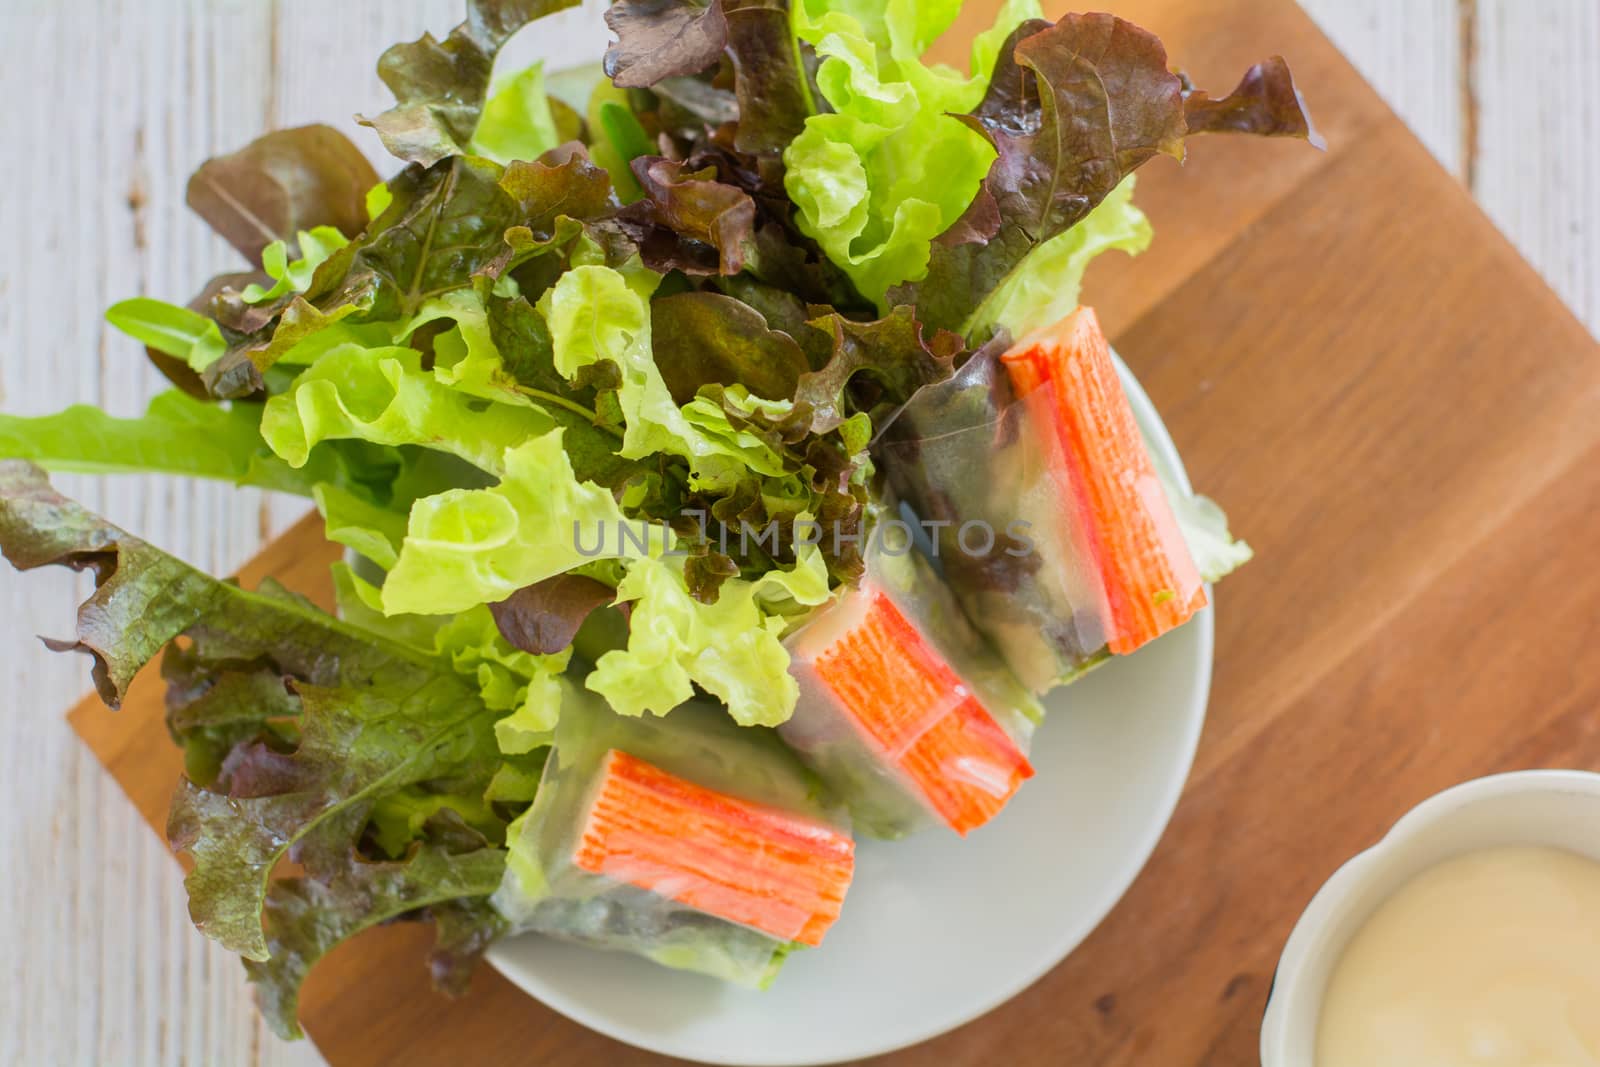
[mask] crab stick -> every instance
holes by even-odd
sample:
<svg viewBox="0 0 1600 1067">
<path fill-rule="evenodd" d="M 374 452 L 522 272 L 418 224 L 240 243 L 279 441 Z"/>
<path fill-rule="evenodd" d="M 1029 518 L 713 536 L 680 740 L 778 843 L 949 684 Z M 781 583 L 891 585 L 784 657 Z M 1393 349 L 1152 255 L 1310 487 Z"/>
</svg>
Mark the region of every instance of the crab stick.
<svg viewBox="0 0 1600 1067">
<path fill-rule="evenodd" d="M 1207 603 L 1205 588 L 1150 458 L 1112 360 L 1108 344 L 1092 309 L 1082 307 L 1056 325 L 1029 337 L 1001 357 L 1016 394 L 1025 400 L 1042 399 L 1050 419 L 1046 431 L 1056 436 L 1054 453 L 1077 497 L 1071 510 L 1085 520 L 1084 541 L 1104 584 L 1106 617 L 1103 621 L 1111 653 L 1126 654 L 1188 620 Z"/>
<path fill-rule="evenodd" d="M 666 772 L 626 752 L 611 750 L 603 757 L 593 799 L 579 835 L 573 861 L 579 868 L 662 895 L 696 910 L 761 931 L 772 937 L 817 946 L 838 916 L 853 875 L 854 845 L 848 834 L 804 816 L 714 791 Z"/>
<path fill-rule="evenodd" d="M 694 971 L 753 988 L 766 988 L 792 953 L 819 944 L 838 918 L 854 873 L 854 848 L 847 813 L 771 730 L 737 726 L 721 706 L 693 700 L 662 716 L 618 716 L 598 697 L 563 681 L 562 712 L 532 805 L 507 828 L 506 874 L 491 903 L 515 932 L 531 931 L 588 946 L 638 955 L 672 968 Z"/>
<path fill-rule="evenodd" d="M 899 836 L 919 827 L 928 815 L 963 836 L 995 817 L 1033 770 L 1021 746 L 1031 728 L 1031 701 L 966 624 L 935 575 L 900 560 L 906 580 L 898 583 L 871 572 L 858 588 L 843 593 L 789 640 L 792 669 L 802 686 L 799 707 L 779 733 L 850 805 L 858 825 L 882 836 Z M 1022 742 L 1001 724 L 1008 721 Z"/>
</svg>

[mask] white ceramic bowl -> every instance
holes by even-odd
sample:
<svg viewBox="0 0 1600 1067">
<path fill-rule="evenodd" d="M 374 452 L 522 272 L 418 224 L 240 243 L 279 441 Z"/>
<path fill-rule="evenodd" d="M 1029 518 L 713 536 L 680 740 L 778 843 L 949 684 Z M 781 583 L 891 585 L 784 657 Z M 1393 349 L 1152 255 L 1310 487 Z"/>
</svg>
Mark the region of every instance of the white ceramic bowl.
<svg viewBox="0 0 1600 1067">
<path fill-rule="evenodd" d="M 1561 848 L 1600 860 L 1600 774 L 1567 770 L 1540 770 L 1504 774 L 1471 781 L 1430 798 L 1401 819 L 1378 845 L 1347 862 L 1319 891 L 1293 931 L 1282 956 L 1262 1028 L 1261 1067 L 1313 1067 L 1321 1005 L 1328 981 L 1346 946 L 1383 902 L 1423 871 L 1465 853 L 1493 847 L 1542 845 Z"/>
<path fill-rule="evenodd" d="M 1190 623 L 1048 698 L 1049 716 L 1035 736 L 1031 757 L 1038 773 L 997 818 L 965 839 L 933 830 L 899 842 L 862 841 L 844 914 L 820 948 L 793 955 L 769 991 L 756 993 L 617 953 L 600 952 L 531 935 L 492 948 L 488 960 L 514 983 L 564 1015 L 623 1042 L 695 1061 L 751 1065 L 819 1064 L 875 1055 L 928 1039 L 983 1014 L 1026 988 L 1078 946 L 1126 892 L 1154 849 L 1179 799 L 1201 732 L 1211 674 L 1214 622 L 1209 608 Z M 1152 452 L 1188 486 L 1178 455 L 1147 396 L 1123 367 L 1124 384 Z"/>
</svg>

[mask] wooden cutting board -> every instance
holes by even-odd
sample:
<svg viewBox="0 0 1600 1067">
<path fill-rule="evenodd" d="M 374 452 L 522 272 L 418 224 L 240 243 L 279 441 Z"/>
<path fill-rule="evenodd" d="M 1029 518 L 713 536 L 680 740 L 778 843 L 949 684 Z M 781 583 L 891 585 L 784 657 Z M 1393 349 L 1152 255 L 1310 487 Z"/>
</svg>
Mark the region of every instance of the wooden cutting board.
<svg viewBox="0 0 1600 1067">
<path fill-rule="evenodd" d="M 1139 199 L 1154 221 L 1157 242 L 1145 257 L 1097 263 L 1088 296 L 1163 414 L 1198 486 L 1221 501 L 1258 559 L 1221 587 L 1216 676 L 1205 739 L 1180 809 L 1149 867 L 1117 909 L 1080 949 L 1032 988 L 980 1021 L 874 1064 L 1230 1067 L 1255 1063 L 1258 1025 L 1278 952 L 1297 915 L 1324 878 L 1419 800 L 1464 778 L 1536 766 L 1600 767 L 1600 574 L 1590 563 L 1600 530 L 1600 350 L 1577 322 L 1290 0 L 1127 0 L 1112 9 L 1155 31 L 1199 84 L 1225 90 L 1249 63 L 1276 51 L 1288 57 L 1331 148 L 1219 138 L 1197 141 L 1184 168 L 1160 159 L 1141 172 Z M 485 967 L 469 997 L 453 1003 L 428 993 L 421 959 L 427 932 L 396 927 L 367 934 L 329 957 L 310 980 L 302 1011 L 313 1038 L 334 1067 L 436 1063 L 588 1065 L 666 1062 L 581 1029 L 530 999 Z M 158 828 L 181 764 L 162 727 L 159 686 L 144 677 L 118 715 L 86 700 L 71 721 Z M 306 520 L 244 570 L 246 584 L 270 573 L 327 603 L 326 565 L 336 554 Z M 977 2 L 943 44 L 954 58 L 994 4 Z"/>
</svg>

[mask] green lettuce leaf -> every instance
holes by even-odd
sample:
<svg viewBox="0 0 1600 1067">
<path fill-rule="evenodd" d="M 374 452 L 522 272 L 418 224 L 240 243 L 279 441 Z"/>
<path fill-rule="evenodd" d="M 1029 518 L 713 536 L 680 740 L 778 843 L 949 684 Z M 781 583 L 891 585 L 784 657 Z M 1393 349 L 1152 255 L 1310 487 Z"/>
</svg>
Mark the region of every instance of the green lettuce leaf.
<svg viewBox="0 0 1600 1067">
<path fill-rule="evenodd" d="M 592 558 L 625 555 L 628 549 L 621 535 L 625 519 L 609 490 L 577 480 L 562 444 L 563 431 L 557 428 L 504 451 L 499 485 L 479 490 L 453 490 L 417 501 L 412 507 L 405 542 L 383 588 L 383 606 L 386 613 L 444 614 L 502 600 L 521 588 L 572 569 Z"/>
<path fill-rule="evenodd" d="M 563 141 L 544 88 L 543 63 L 539 62 L 508 78 L 492 90 L 471 139 L 470 152 L 504 165 L 517 161 L 533 161 Z"/>
<path fill-rule="evenodd" d="M 91 473 L 155 472 L 223 480 L 238 484 L 309 495 L 317 482 L 348 483 L 339 454 L 327 450 L 303 457 L 298 470 L 271 453 L 264 445 L 259 427 L 262 417 L 262 405 L 243 403 L 224 405 L 196 400 L 180 391 L 172 390 L 154 396 L 144 416 L 120 419 L 88 405 L 75 405 L 55 414 L 35 417 L 0 414 L 0 457 L 29 460 L 52 470 Z"/>
<path fill-rule="evenodd" d="M 311 365 L 266 404 L 263 436 L 289 463 L 299 463 L 321 440 L 344 438 L 447 449 L 488 471 L 497 473 L 504 448 L 559 424 L 568 430 L 567 445 L 581 478 L 615 486 L 634 474 L 634 467 L 616 454 L 621 429 L 604 425 L 595 382 L 572 384 L 555 371 L 553 345 L 542 317 L 521 297 L 487 296 L 487 307 L 476 289 L 454 289 L 431 298 L 409 319 L 354 328 L 341 324 L 323 329 L 285 354 L 285 360 L 307 359 Z M 431 372 L 423 370 L 423 360 L 431 358 Z M 501 351 L 514 353 L 509 363 Z"/>
<path fill-rule="evenodd" d="M 405 516 L 386 507 L 379 506 L 360 496 L 328 483 L 320 483 L 313 487 L 313 499 L 325 522 L 325 533 L 329 540 L 346 547 L 385 570 L 393 566 L 406 530 Z"/>
<path fill-rule="evenodd" d="M 755 425 L 758 420 L 774 418 L 786 419 L 793 406 L 789 401 L 766 401 L 750 395 L 743 386 L 736 385 L 723 389 L 714 386 L 684 405 L 681 414 L 702 440 L 715 443 L 724 454 L 736 458 L 744 470 L 770 479 L 785 479 L 794 472 L 791 468 L 792 459 L 787 450 L 773 435 L 760 432 Z M 771 491 L 771 486 L 763 486 L 763 491 Z M 796 495 L 804 493 L 797 486 Z"/>
<path fill-rule="evenodd" d="M 433 640 L 436 653 L 447 658 L 456 672 L 473 680 L 487 709 L 503 714 L 495 723 L 495 738 L 500 751 L 508 755 L 523 755 L 547 745 L 569 690 L 560 677 L 571 659 L 568 649 L 541 656 L 514 647 L 501 632 L 489 608 L 480 605 L 442 620 Z"/>
<path fill-rule="evenodd" d="M 506 450 L 550 429 L 556 424 L 538 407 L 483 401 L 443 383 L 421 368 L 422 354 L 413 348 L 398 346 L 369 348 L 351 342 L 334 348 L 296 378 L 288 391 L 266 400 L 259 434 L 276 455 L 292 466 L 303 466 L 321 441 L 352 438 L 387 445 L 421 445 L 448 452 L 496 476 L 504 471 Z"/>
<path fill-rule="evenodd" d="M 213 321 L 193 310 L 150 298 L 132 298 L 113 305 L 106 313 L 108 323 L 143 344 L 166 354 L 188 361 L 191 350 L 217 327 Z"/>
<path fill-rule="evenodd" d="M 263 272 L 253 271 L 217 275 L 183 308 L 158 300 L 140 297 L 122 301 L 107 310 L 107 323 L 143 342 L 148 360 L 174 385 L 195 399 L 212 399 L 199 372 L 226 352 L 228 345 L 218 324 L 206 314 L 214 299 L 225 290 L 235 290 L 269 280 Z"/>
<path fill-rule="evenodd" d="M 786 188 L 797 206 L 800 229 L 815 239 L 863 293 L 887 310 L 885 295 L 892 286 L 926 275 L 933 239 L 960 219 L 977 193 L 994 156 L 985 139 L 954 116 L 971 109 L 980 99 L 989 71 L 976 68 L 969 77 L 943 67 L 927 67 L 919 58 L 960 9 L 953 0 L 931 3 L 900 0 L 881 5 L 837 5 L 800 1 L 794 6 L 794 30 L 823 57 L 815 79 L 832 111 L 811 116 L 784 152 Z M 974 55 L 975 63 L 987 60 L 995 32 L 1005 32 L 1038 11 L 1035 4 L 1009 4 Z"/>
<path fill-rule="evenodd" d="M 608 79 L 602 76 L 592 85 L 584 107 L 589 152 L 595 163 L 608 173 L 621 202 L 626 205 L 637 199 L 641 192 L 629 166 L 635 156 L 651 154 L 654 150 L 632 111 L 628 91 L 616 86 Z M 642 144 L 629 143 L 642 140 Z"/>
<path fill-rule="evenodd" d="M 780 599 L 808 606 L 827 600 L 829 581 L 820 552 L 807 548 L 792 571 L 773 571 L 755 583 L 733 578 L 724 582 L 714 604 L 696 600 L 685 585 L 682 558 L 633 560 L 616 592 L 618 602 L 631 602 L 629 646 L 602 654 L 585 685 L 605 698 L 613 709 L 624 715 L 664 714 L 693 696 L 695 684 L 722 700 L 735 721 L 743 725 L 776 725 L 788 719 L 798 698 L 798 687 L 788 670 L 789 657 L 781 642 L 788 620 L 765 611 L 765 605 Z"/>
<path fill-rule="evenodd" d="M 614 390 L 625 427 L 619 452 L 624 458 L 640 458 L 661 452 L 688 458 L 698 479 L 721 484 L 736 474 L 738 464 L 721 443 L 700 433 L 685 419 L 664 380 L 652 354 L 649 301 L 660 277 L 638 266 L 624 271 L 597 263 L 587 263 L 566 271 L 538 302 L 538 310 L 549 325 L 556 369 L 571 380 L 593 364 L 610 363 L 620 378 Z"/>
<path fill-rule="evenodd" d="M 575 5 L 578 0 L 468 0 L 468 19 L 454 28 L 442 43 L 426 33 L 417 41 L 393 46 L 379 59 L 378 74 L 397 99 L 397 106 L 373 118 L 359 118 L 360 123 L 374 128 L 391 153 L 403 160 L 428 166 L 464 151 L 478 129 L 488 95 L 495 58 L 506 41 L 522 26 L 546 15 Z"/>
<path fill-rule="evenodd" d="M 144 344 L 150 360 L 172 381 L 187 393 L 199 399 L 210 399 L 199 373 L 226 353 L 227 344 L 217 323 L 196 311 L 194 306 L 182 307 L 149 298 L 134 298 L 114 304 L 106 313 L 107 323 Z"/>
<path fill-rule="evenodd" d="M 278 299 L 290 293 L 303 293 L 311 286 L 317 268 L 349 241 L 334 227 L 319 226 L 297 233 L 300 258 L 291 258 L 287 242 L 275 241 L 262 251 L 262 268 L 276 283 L 269 288 L 254 283 L 242 290 L 241 297 L 246 303 L 260 303 Z"/>
<path fill-rule="evenodd" d="M 487 479 L 465 463 L 410 447 L 389 449 L 359 440 L 331 441 L 306 450 L 297 467 L 272 453 L 262 435 L 263 405 L 249 402 L 215 403 L 197 400 L 174 389 L 153 398 L 144 416 L 118 419 L 88 405 L 76 405 L 51 416 L 25 417 L 0 414 L 0 459 L 24 459 L 50 470 L 97 474 L 151 472 L 214 479 L 305 496 L 337 494 L 361 505 L 407 508 L 412 500 L 455 485 L 480 484 Z"/>
<path fill-rule="evenodd" d="M 333 564 L 329 570 L 333 581 L 337 617 L 355 628 L 372 633 L 388 641 L 404 645 L 425 655 L 440 654 L 439 633 L 447 617 L 422 615 L 388 616 L 383 614 L 380 588 L 386 568 L 363 557 Z M 386 536 L 379 529 L 370 528 L 358 534 L 358 538 L 376 538 Z M 397 556 L 399 540 L 403 535 L 403 528 L 391 547 Z M 404 516 L 399 516 L 403 527 Z"/>
<path fill-rule="evenodd" d="M 1083 276 L 1090 262 L 1102 252 L 1117 248 L 1133 256 L 1146 250 L 1153 236 L 1147 217 L 1132 202 L 1135 180 L 1131 174 L 1079 223 L 1038 246 L 993 292 L 970 322 L 969 333 L 979 337 L 998 325 L 1019 338 L 1061 320 L 1078 306 Z"/>
</svg>

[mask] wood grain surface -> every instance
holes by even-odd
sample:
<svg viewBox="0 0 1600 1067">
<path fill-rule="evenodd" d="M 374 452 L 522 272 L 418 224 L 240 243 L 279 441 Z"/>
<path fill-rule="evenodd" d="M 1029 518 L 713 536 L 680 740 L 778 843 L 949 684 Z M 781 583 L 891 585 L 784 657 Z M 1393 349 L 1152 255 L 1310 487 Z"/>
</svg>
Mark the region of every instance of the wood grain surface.
<svg viewBox="0 0 1600 1067">
<path fill-rule="evenodd" d="M 1323 155 L 1293 144 L 1197 142 L 1184 169 L 1160 159 L 1142 172 L 1140 196 L 1158 236 L 1146 257 L 1097 265 L 1089 295 L 1165 418 L 1198 486 L 1221 501 L 1258 559 L 1220 588 L 1217 676 L 1199 761 L 1177 816 L 1145 874 L 1088 943 L 1033 988 L 974 1025 L 873 1063 L 907 1065 L 1036 1064 L 1228 1067 L 1255 1062 L 1256 1030 L 1275 958 L 1295 917 L 1324 878 L 1419 799 L 1464 778 L 1524 766 L 1600 767 L 1599 580 L 1587 564 L 1600 535 L 1600 363 L 1593 340 L 1470 200 L 1464 180 L 1589 322 L 1600 314 L 1596 259 L 1576 251 L 1600 203 L 1574 143 L 1598 144 L 1596 110 L 1554 108 L 1538 123 L 1507 93 L 1473 93 L 1479 74 L 1548 99 L 1595 98 L 1596 9 L 1564 1 L 1314 5 L 1343 41 L 1369 39 L 1368 70 L 1415 64 L 1438 72 L 1411 95 L 1409 112 L 1443 169 L 1288 0 L 1132 0 L 1106 5 L 1156 31 L 1200 84 L 1221 86 L 1266 52 L 1283 52 L 1295 69 L 1331 146 Z M 426 992 L 422 931 L 396 927 L 369 934 L 325 960 L 306 990 L 306 1023 L 331 1064 L 643 1064 L 667 1061 L 625 1048 L 558 1018 L 485 968 L 471 996 L 453 1003 Z M 60 1001 L 97 1014 L 98 1028 L 54 1058 L 3 1057 L 17 1063 L 287 1062 L 290 1053 L 265 1050 L 237 995 L 238 977 L 166 905 L 160 922 L 189 955 L 185 967 L 145 989 L 136 956 L 149 915 L 93 913 L 93 889 L 73 884 L 45 920 L 75 938 L 77 984 L 53 969 L 54 985 L 28 984 L 18 960 L 6 982 L 35 1017 Z M 271 35 L 258 83 L 276 87 L 262 98 L 219 97 L 203 135 L 214 152 L 239 139 L 231 110 L 264 113 L 272 125 L 324 116 L 312 70 L 340 69 L 340 36 L 316 32 L 307 4 L 289 0 L 304 18 L 268 18 L 233 4 L 184 44 L 168 92 L 205 77 L 228 41 Z M 88 494 L 121 521 L 213 569 L 227 569 L 286 513 L 233 490 L 198 495 L 144 484 Z M 154 824 L 160 825 L 180 761 L 160 725 L 160 693 L 144 679 L 120 715 L 88 703 L 73 714 L 74 725 Z M 128 279 L 99 267 L 108 300 L 137 287 L 175 293 L 200 275 L 205 249 L 162 245 L 175 230 L 140 219 L 137 198 L 172 194 L 144 176 L 119 172 L 130 200 L 99 221 L 130 232 L 106 236 L 91 218 L 54 240 L 110 249 L 115 236 L 154 242 L 160 277 Z M 81 768 L 57 828 L 109 882 L 130 870 L 97 844 L 131 832 L 120 797 Z M 315 594 L 330 556 L 313 523 L 301 524 L 244 571 L 247 584 L 268 572 Z M 117 404 L 121 368 L 46 387 L 5 355 L 8 389 Z M 133 113 L 99 118 L 106 138 L 137 127 L 145 160 L 184 126 Z M 59 691 L 80 665 L 28 653 L 22 692 Z M 138 862 L 131 899 L 174 898 L 175 875 Z M 351 29 L 354 42 L 411 36 L 416 24 L 389 13 L 383 35 Z M 71 602 L 68 578 L 44 589 L 30 577 L 31 595 Z M 1552 19 L 1585 32 L 1547 48 Z M 93 334 L 69 323 L 59 343 L 94 346 Z M 186 995 L 190 1013 L 142 1022 Z M 86 199 L 107 175 L 69 176 Z M 21 226 L 19 197 L 6 197 L 6 227 Z M 26 318 L 0 286 L 0 317 Z M 1375 12 L 1396 5 L 1408 13 L 1385 24 Z"/>
</svg>

